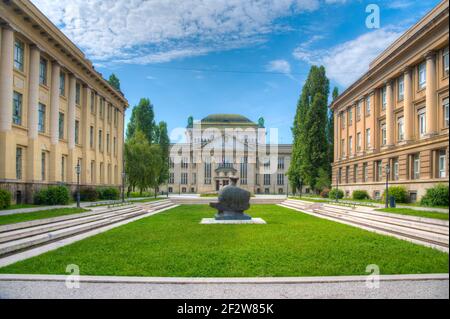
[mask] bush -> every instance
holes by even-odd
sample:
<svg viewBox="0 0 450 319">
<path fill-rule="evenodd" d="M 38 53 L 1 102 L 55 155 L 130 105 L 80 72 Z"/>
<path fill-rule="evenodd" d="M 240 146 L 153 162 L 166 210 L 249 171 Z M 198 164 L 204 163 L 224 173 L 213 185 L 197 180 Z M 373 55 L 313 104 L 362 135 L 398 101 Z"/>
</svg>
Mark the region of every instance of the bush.
<svg viewBox="0 0 450 319">
<path fill-rule="evenodd" d="M 408 199 L 408 193 L 405 187 L 403 186 L 392 186 L 394 187 L 389 187 L 388 192 L 389 190 L 389 197 L 394 196 L 396 203 L 407 203 Z M 385 190 L 383 193 L 382 199 L 383 197 L 383 201 L 385 201 Z"/>
<path fill-rule="evenodd" d="M 6 190 L 0 189 L 0 209 L 5 209 L 9 207 L 11 203 L 11 194 L 10 192 Z"/>
<path fill-rule="evenodd" d="M 41 189 L 35 193 L 34 198 L 34 203 L 40 205 L 68 205 L 70 200 L 70 193 L 67 187 L 63 186 L 49 186 L 51 187 Z"/>
<path fill-rule="evenodd" d="M 93 202 L 98 200 L 99 198 L 99 192 L 93 187 L 85 187 L 80 190 L 80 200 L 83 201 Z M 74 197 L 76 198 L 77 193 L 75 191 Z"/>
<path fill-rule="evenodd" d="M 329 193 L 329 198 L 332 199 L 336 199 L 336 198 L 340 199 L 344 198 L 344 192 L 342 190 L 338 189 L 332 189 Z"/>
<path fill-rule="evenodd" d="M 323 198 L 329 198 L 329 196 L 330 190 L 327 188 L 323 189 L 320 193 L 320 196 Z"/>
<path fill-rule="evenodd" d="M 119 199 L 120 193 L 118 188 L 110 187 L 104 187 L 106 188 L 100 188 L 98 191 L 100 200 L 115 200 Z"/>
<path fill-rule="evenodd" d="M 366 190 L 354 190 L 352 194 L 352 199 L 357 200 L 361 200 L 370 199 L 370 197 Z"/>
<path fill-rule="evenodd" d="M 426 190 L 426 194 L 423 196 L 420 203 L 424 206 L 448 206 L 449 204 L 449 186 L 444 184 L 439 184 L 435 186 Z"/>
</svg>

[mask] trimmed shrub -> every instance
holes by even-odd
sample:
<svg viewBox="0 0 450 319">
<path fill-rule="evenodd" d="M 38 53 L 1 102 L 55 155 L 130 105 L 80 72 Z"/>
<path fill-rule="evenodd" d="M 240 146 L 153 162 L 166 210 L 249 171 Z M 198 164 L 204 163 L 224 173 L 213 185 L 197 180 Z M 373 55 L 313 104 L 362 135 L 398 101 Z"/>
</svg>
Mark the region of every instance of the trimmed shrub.
<svg viewBox="0 0 450 319">
<path fill-rule="evenodd" d="M 344 192 L 340 189 L 332 189 L 329 193 L 329 198 L 332 199 L 336 199 L 336 198 L 340 199 L 344 198 Z"/>
<path fill-rule="evenodd" d="M 352 194 L 352 199 L 357 200 L 361 200 L 370 199 L 370 197 L 366 190 L 354 190 Z"/>
<path fill-rule="evenodd" d="M 11 204 L 11 194 L 10 192 L 6 190 L 0 189 L 0 209 L 4 209 L 8 208 Z"/>
<path fill-rule="evenodd" d="M 326 188 L 320 192 L 320 196 L 323 198 L 329 198 L 329 196 L 330 190 L 327 188 Z"/>
<path fill-rule="evenodd" d="M 99 198 L 99 192 L 93 187 L 85 187 L 80 190 L 80 200 L 82 201 L 93 202 L 98 200 Z M 74 193 L 74 198 L 76 198 L 77 194 L 77 192 Z"/>
<path fill-rule="evenodd" d="M 49 186 L 51 187 L 41 189 L 34 194 L 34 203 L 40 205 L 68 205 L 70 200 L 70 193 L 67 187 L 63 186 Z"/>
<path fill-rule="evenodd" d="M 106 187 L 98 189 L 99 197 L 102 200 L 115 200 L 119 199 L 120 193 L 118 188 L 110 187 Z"/>
<path fill-rule="evenodd" d="M 408 199 L 408 193 L 405 187 L 403 186 L 391 186 L 393 187 L 389 187 L 388 192 L 389 190 L 389 197 L 394 196 L 396 203 L 407 203 Z M 383 201 L 385 201 L 385 190 L 383 193 L 382 199 L 383 197 Z"/>
<path fill-rule="evenodd" d="M 424 206 L 448 206 L 449 204 L 449 186 L 445 184 L 439 184 L 435 186 L 426 190 L 426 194 L 422 197 L 420 204 Z"/>
</svg>

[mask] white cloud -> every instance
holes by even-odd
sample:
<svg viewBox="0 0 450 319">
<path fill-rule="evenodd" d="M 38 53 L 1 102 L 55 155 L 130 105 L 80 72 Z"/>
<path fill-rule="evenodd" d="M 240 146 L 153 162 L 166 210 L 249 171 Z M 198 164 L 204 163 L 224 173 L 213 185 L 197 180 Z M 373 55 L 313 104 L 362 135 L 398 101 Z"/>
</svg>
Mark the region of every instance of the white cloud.
<svg viewBox="0 0 450 319">
<path fill-rule="evenodd" d="M 276 72 L 286 74 L 290 74 L 291 72 L 291 67 L 288 61 L 284 60 L 272 60 L 274 61 L 270 61 L 266 67 L 267 71 L 274 72 Z"/>
<path fill-rule="evenodd" d="M 32 0 L 64 33 L 86 52 L 89 57 L 98 62 L 145 63 L 159 63 L 181 58 L 206 54 L 210 52 L 245 46 L 264 41 L 266 36 L 278 28 L 277 19 L 307 11 L 319 9 L 319 0 L 179 0 Z"/>
<path fill-rule="evenodd" d="M 326 50 L 313 50 L 301 45 L 295 49 L 293 54 L 295 58 L 305 61 L 310 64 L 317 64 L 324 65 L 327 71 L 329 77 L 345 87 L 350 85 L 368 70 L 370 62 L 389 46 L 392 42 L 402 34 L 401 29 L 390 27 L 384 28 L 366 33 L 352 40 L 348 41 Z"/>
</svg>

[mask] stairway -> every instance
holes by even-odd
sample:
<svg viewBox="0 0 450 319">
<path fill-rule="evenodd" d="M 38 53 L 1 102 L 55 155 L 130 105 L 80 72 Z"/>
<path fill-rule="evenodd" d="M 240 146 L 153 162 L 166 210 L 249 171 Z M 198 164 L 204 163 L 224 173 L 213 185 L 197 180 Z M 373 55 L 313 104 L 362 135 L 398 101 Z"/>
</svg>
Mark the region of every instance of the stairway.
<svg viewBox="0 0 450 319">
<path fill-rule="evenodd" d="M 449 221 L 420 217 L 379 212 L 370 208 L 362 207 L 358 207 L 354 209 L 330 204 L 314 203 L 298 200 L 292 200 L 290 199 L 283 202 L 280 206 L 292 209 L 335 221 L 355 226 L 387 235 L 389 235 L 448 252 L 449 248 Z"/>
</svg>

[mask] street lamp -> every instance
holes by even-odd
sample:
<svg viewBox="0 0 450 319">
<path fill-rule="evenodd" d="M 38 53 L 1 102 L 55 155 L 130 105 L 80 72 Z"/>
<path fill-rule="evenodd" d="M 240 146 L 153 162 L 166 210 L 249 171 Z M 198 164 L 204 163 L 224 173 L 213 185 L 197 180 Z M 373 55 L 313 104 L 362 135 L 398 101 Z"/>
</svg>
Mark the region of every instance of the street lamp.
<svg viewBox="0 0 450 319">
<path fill-rule="evenodd" d="M 126 174 L 124 170 L 122 173 L 122 203 L 126 202 L 125 201 L 125 184 Z"/>
<path fill-rule="evenodd" d="M 77 208 L 80 208 L 80 180 L 81 166 L 79 162 L 78 162 L 77 166 L 74 168 L 76 168 L 77 180 Z"/>
<path fill-rule="evenodd" d="M 336 197 L 335 199 L 337 203 L 339 200 L 339 181 L 341 177 L 341 171 L 339 168 L 338 171 L 336 178 Z"/>
<path fill-rule="evenodd" d="M 385 199 L 385 207 L 388 208 L 389 208 L 389 180 L 390 170 L 390 166 L 388 163 L 385 168 L 386 172 L 386 182 Z"/>
</svg>

